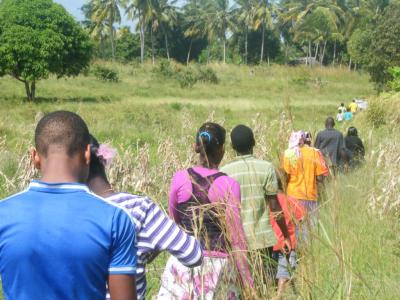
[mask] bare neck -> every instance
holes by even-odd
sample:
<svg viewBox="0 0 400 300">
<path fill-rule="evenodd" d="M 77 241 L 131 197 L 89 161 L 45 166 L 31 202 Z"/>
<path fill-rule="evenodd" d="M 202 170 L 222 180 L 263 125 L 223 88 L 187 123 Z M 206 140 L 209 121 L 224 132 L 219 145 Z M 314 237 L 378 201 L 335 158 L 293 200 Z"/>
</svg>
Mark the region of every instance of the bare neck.
<svg viewBox="0 0 400 300">
<path fill-rule="evenodd" d="M 86 179 L 85 176 L 88 172 L 84 170 L 86 166 L 82 165 L 82 163 L 79 158 L 75 157 L 69 157 L 66 155 L 59 154 L 61 155 L 53 155 L 41 161 L 41 175 L 42 173 L 41 181 L 49 183 L 85 183 Z"/>
<path fill-rule="evenodd" d="M 114 194 L 114 192 L 110 183 L 105 179 L 99 176 L 95 176 L 97 177 L 90 178 L 88 181 L 88 185 L 91 191 L 92 191 L 97 195 L 101 197 L 106 198 Z"/>
</svg>

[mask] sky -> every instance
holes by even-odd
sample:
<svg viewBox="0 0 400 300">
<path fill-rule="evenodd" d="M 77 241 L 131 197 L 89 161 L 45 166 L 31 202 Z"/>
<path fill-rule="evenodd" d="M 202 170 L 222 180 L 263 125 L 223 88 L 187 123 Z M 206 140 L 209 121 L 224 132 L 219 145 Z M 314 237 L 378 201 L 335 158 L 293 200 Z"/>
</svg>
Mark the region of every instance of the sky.
<svg viewBox="0 0 400 300">
<path fill-rule="evenodd" d="M 84 17 L 80 9 L 86 1 L 84 0 L 54 0 L 54 2 L 58 3 L 64 6 L 68 12 L 74 16 L 78 21 L 83 21 Z M 130 21 L 128 21 L 124 15 L 123 11 L 121 11 L 122 16 L 122 20 L 121 25 L 126 26 L 132 26 L 133 23 Z"/>
</svg>

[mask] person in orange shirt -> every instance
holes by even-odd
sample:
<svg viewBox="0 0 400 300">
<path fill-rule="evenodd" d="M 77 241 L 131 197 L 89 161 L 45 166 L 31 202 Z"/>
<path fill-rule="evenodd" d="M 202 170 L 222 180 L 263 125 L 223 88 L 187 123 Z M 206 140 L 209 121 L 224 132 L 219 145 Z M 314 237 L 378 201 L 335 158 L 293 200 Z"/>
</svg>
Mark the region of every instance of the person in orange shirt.
<svg viewBox="0 0 400 300">
<path fill-rule="evenodd" d="M 317 198 L 317 181 L 322 181 L 324 177 L 328 176 L 329 172 L 322 154 L 318 149 L 312 147 L 305 143 L 306 139 L 304 131 L 292 132 L 289 142 L 289 146 L 284 155 L 283 160 L 283 166 L 284 170 L 287 175 L 287 188 L 286 192 L 288 196 L 298 199 L 299 203 L 305 208 L 307 216 L 306 217 L 307 221 L 311 226 L 316 224 Z M 301 237 L 306 241 L 308 232 L 304 232 L 304 230 L 300 230 L 303 236 Z"/>
</svg>

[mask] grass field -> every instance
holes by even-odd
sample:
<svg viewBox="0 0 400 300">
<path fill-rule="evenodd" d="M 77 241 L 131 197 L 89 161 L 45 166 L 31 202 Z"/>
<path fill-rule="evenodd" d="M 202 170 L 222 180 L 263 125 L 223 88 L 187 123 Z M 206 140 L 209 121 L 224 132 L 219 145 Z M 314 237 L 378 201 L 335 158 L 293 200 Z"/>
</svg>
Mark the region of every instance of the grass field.
<svg viewBox="0 0 400 300">
<path fill-rule="evenodd" d="M 72 110 L 82 115 L 98 139 L 112 144 L 119 149 L 119 157 L 108 173 L 116 188 L 121 190 L 145 192 L 165 208 L 169 182 L 175 170 L 188 166 L 195 159 L 192 150 L 193 137 L 198 127 L 206 120 L 213 120 L 224 124 L 228 131 L 238 123 L 247 124 L 254 128 L 257 140 L 256 155 L 278 164 L 280 155 L 286 146 L 287 136 L 292 129 L 305 129 L 314 133 L 323 128 L 323 120 L 330 115 L 334 116 L 340 102 L 349 103 L 353 97 L 366 97 L 373 102 L 374 91 L 366 75 L 344 69 L 289 67 L 276 66 L 251 68 L 242 66 L 212 65 L 220 79 L 220 84 L 196 84 L 192 89 L 182 89 L 174 79 L 161 76 L 150 66 L 112 65 L 120 74 L 120 83 L 103 83 L 91 76 L 57 80 L 53 78 L 39 82 L 37 93 L 39 98 L 37 103 L 23 103 L 24 92 L 23 85 L 10 78 L 0 78 L 0 197 L 6 196 L 23 187 L 34 174 L 28 163 L 28 150 L 31 145 L 35 124 L 42 114 L 57 109 Z M 355 172 L 340 176 L 327 184 L 327 196 L 321 204 L 320 225 L 314 236 L 314 243 L 300 264 L 296 281 L 297 293 L 288 295 L 288 299 L 396 299 L 400 293 L 400 226 L 396 211 L 399 192 L 399 121 L 398 117 L 399 108 L 392 116 L 387 116 L 387 124 L 377 128 L 369 127 L 366 114 L 359 115 L 352 124 L 358 127 L 367 149 L 367 163 Z M 160 274 L 165 261 L 164 254 L 149 267 L 149 298 L 157 292 Z M 400 96 L 395 96 L 388 100 L 397 110 Z M 234 155 L 228 146 L 224 164 Z M 345 131 L 347 124 L 337 128 Z"/>
</svg>

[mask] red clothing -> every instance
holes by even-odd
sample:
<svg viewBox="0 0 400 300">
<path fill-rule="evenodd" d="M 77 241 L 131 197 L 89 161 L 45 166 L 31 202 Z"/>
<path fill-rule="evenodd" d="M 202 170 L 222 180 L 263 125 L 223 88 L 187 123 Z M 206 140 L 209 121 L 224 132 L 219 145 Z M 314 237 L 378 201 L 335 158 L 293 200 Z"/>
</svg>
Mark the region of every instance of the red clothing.
<svg viewBox="0 0 400 300">
<path fill-rule="evenodd" d="M 283 211 L 285 219 L 286 224 L 290 238 L 292 249 L 295 249 L 297 244 L 295 232 L 295 224 L 303 219 L 305 212 L 304 208 L 298 203 L 297 199 L 286 195 L 282 193 L 278 193 L 277 197 Z M 283 248 L 284 244 L 284 237 L 275 219 L 271 213 L 271 224 L 278 240 L 277 244 L 273 248 L 274 251 L 279 251 Z"/>
</svg>

